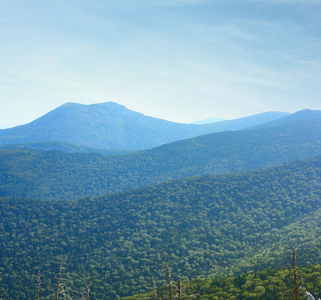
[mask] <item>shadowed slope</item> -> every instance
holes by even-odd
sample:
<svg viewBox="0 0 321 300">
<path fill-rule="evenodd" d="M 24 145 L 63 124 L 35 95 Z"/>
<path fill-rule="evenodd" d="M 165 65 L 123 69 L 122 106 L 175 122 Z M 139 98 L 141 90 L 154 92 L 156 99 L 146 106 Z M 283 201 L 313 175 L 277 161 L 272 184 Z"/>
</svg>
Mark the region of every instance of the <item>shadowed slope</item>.
<svg viewBox="0 0 321 300">
<path fill-rule="evenodd" d="M 80 197 L 112 193 L 150 185 L 170 179 L 177 179 L 206 174 L 222 174 L 240 172 L 264 168 L 321 154 L 321 119 L 311 120 L 255 130 L 227 132 L 206 135 L 161 146 L 153 149 L 116 156 L 109 156 L 98 154 L 74 153 L 65 153 L 57 151 L 50 151 L 46 152 L 27 150 L 15 150 L 9 149 L 0 151 L 0 196 L 17 196 L 50 199 L 76 199 Z"/>
</svg>

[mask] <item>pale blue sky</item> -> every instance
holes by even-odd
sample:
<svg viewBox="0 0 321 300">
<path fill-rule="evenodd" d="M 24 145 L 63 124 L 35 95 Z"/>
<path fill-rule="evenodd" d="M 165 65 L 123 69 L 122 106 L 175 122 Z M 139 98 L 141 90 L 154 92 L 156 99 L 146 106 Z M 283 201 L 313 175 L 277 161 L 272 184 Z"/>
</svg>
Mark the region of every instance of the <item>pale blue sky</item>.
<svg viewBox="0 0 321 300">
<path fill-rule="evenodd" d="M 321 1 L 303 0 L 96 0 L 0 0 L 0 128 L 10 127 L 29 122 L 66 102 L 75 102 L 87 104 L 114 101 L 147 115 L 178 122 L 191 122 L 212 117 L 231 119 L 273 110 L 293 112 L 306 108 L 321 110 Z"/>
</svg>

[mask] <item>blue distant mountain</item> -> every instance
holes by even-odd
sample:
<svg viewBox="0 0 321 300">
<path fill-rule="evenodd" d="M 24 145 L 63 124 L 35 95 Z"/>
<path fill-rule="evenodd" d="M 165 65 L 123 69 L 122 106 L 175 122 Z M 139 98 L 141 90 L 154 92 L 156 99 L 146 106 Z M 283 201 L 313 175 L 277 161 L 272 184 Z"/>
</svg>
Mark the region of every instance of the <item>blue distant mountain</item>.
<svg viewBox="0 0 321 300">
<path fill-rule="evenodd" d="M 232 120 L 200 125 L 194 124 L 184 124 L 172 122 L 147 116 L 137 112 L 132 111 L 123 106 L 113 102 L 108 102 L 99 104 L 85 105 L 74 103 L 67 103 L 59 107 L 28 124 L 6 129 L 0 130 L 0 145 L 13 144 L 26 144 L 44 142 L 61 142 L 78 145 L 97 148 L 142 150 L 158 146 L 164 144 L 205 134 L 225 131 L 242 129 L 279 119 L 289 115 L 289 113 L 283 112 L 268 112 L 243 118 Z"/>
<path fill-rule="evenodd" d="M 193 124 L 207 124 L 219 122 L 224 121 L 226 121 L 226 119 L 222 118 L 207 118 L 209 119 L 199 120 L 192 123 Z"/>
<path fill-rule="evenodd" d="M 195 176 L 213 174 L 225 174 L 242 172 L 270 167 L 293 161 L 321 155 L 321 117 L 312 120 L 308 120 L 252 130 L 246 130 L 230 131 L 208 134 L 171 143 L 150 149 L 119 155 L 106 155 L 99 153 L 68 153 L 61 151 L 37 151 L 26 149 L 6 149 L 0 150 L 0 197 L 12 196 L 45 199 L 74 199 L 96 195 L 107 194 L 129 190 L 159 183 L 166 180 L 179 179 Z"/>
<path fill-rule="evenodd" d="M 305 109 L 286 116 L 282 118 L 273 120 L 260 124 L 253 126 L 253 129 L 263 128 L 277 126 L 295 122 L 310 120 L 321 118 L 321 111 L 319 110 L 315 110 Z"/>
</svg>

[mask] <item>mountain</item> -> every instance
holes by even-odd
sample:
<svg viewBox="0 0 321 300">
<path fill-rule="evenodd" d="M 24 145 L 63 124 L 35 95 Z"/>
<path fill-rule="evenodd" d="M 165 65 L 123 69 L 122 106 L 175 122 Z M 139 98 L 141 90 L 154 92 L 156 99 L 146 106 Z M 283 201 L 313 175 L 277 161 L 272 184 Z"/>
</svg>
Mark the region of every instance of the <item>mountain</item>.
<svg viewBox="0 0 321 300">
<path fill-rule="evenodd" d="M 140 113 L 132 111 L 123 106 L 113 102 L 89 105 L 83 105 L 75 103 L 67 103 L 28 124 L 19 126 L 12 128 L 0 130 L 0 145 L 11 144 L 18 144 L 42 142 L 64 142 L 72 144 L 98 148 L 123 149 L 130 149 L 137 150 L 150 148 L 178 140 L 194 137 L 203 134 L 227 130 L 236 130 L 273 120 L 287 115 L 287 113 L 279 112 L 270 112 L 239 119 L 210 124 L 199 125 L 187 124 L 180 124 L 146 116 Z"/>
<path fill-rule="evenodd" d="M 224 121 L 226 121 L 226 119 L 220 118 L 207 118 L 209 119 L 199 120 L 192 123 L 193 124 L 206 124 L 219 122 Z"/>
<path fill-rule="evenodd" d="M 98 153 L 65 153 L 58 151 L 39 151 L 15 149 L 0 150 L 0 196 L 9 196 L 28 197 L 42 199 L 75 199 L 82 197 L 113 193 L 150 185 L 167 180 L 183 178 L 207 174 L 222 174 L 233 173 L 265 168 L 296 160 L 307 158 L 321 154 L 321 119 L 314 119 L 277 126 L 245 131 L 233 131 L 210 134 L 168 144 L 147 150 L 134 152 L 127 154 L 112 156 L 103 155 Z"/>
<path fill-rule="evenodd" d="M 120 149 L 109 149 L 105 148 L 101 149 L 78 145 L 68 143 L 64 142 L 33 142 L 35 143 L 21 144 L 10 144 L 0 145 L 0 149 L 25 149 L 45 151 L 54 151 L 54 150 L 73 153 L 77 152 L 80 153 L 100 153 L 110 155 L 115 155 L 127 153 L 132 152 L 132 150 Z"/>
<path fill-rule="evenodd" d="M 321 111 L 317 110 L 313 110 L 305 109 L 283 117 L 278 119 L 266 122 L 252 127 L 254 129 L 267 127 L 278 126 L 290 123 L 308 120 L 318 119 L 321 118 Z"/>
<path fill-rule="evenodd" d="M 168 182 L 127 192 L 75 201 L 46 201 L 18 198 L 0 198 L 0 262 L 2 299 L 33 299 L 35 295 L 38 269 L 41 277 L 41 297 L 47 296 L 51 288 L 57 285 L 51 281 L 59 271 L 60 262 L 63 267 L 64 287 L 81 285 L 85 279 L 89 283 L 92 299 L 111 299 L 143 292 L 152 289 L 152 276 L 158 286 L 164 285 L 164 264 L 161 249 L 165 251 L 174 281 L 201 277 L 228 276 L 270 268 L 282 268 L 291 266 L 292 249 L 300 253 L 297 265 L 321 263 L 321 156 L 266 169 L 238 174 L 214 176 L 201 176 Z"/>
</svg>

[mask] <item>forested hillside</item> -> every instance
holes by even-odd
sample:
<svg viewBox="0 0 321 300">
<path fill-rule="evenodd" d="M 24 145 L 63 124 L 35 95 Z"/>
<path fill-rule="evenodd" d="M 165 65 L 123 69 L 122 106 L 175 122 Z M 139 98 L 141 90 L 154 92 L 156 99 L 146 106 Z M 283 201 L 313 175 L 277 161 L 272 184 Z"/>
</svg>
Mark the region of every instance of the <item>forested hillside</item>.
<svg viewBox="0 0 321 300">
<path fill-rule="evenodd" d="M 172 143 L 148 150 L 116 156 L 108 156 L 100 154 L 76 153 L 65 153 L 57 151 L 50 151 L 46 152 L 29 150 L 18 150 L 8 149 L 0 151 L 0 196 L 10 196 L 27 197 L 43 199 L 76 199 L 80 197 L 92 196 L 117 192 L 150 185 L 170 179 L 177 179 L 206 174 L 226 174 L 264 168 L 321 154 L 321 119 L 315 119 L 280 126 L 253 130 L 217 133 Z"/>
<path fill-rule="evenodd" d="M 73 144 L 98 148 L 119 149 L 131 149 L 140 150 L 155 147 L 163 144 L 204 134 L 228 130 L 236 130 L 259 124 L 283 117 L 288 115 L 288 113 L 280 112 L 268 112 L 238 119 L 211 124 L 200 125 L 190 124 L 182 124 L 146 116 L 140 113 L 132 111 L 123 106 L 113 102 L 89 105 L 85 105 L 74 103 L 67 103 L 28 124 L 19 126 L 12 128 L 0 130 L 0 145 L 11 144 L 20 144 L 40 142 L 65 142 Z"/>
<path fill-rule="evenodd" d="M 296 299 L 294 287 L 294 274 L 292 266 L 285 269 L 271 269 L 253 273 L 253 272 L 235 276 L 236 277 L 227 277 L 211 279 L 203 279 L 199 278 L 191 282 L 185 281 L 181 281 L 181 299 L 188 300 L 224 300 L 228 299 L 235 300 L 251 300 L 255 299 L 266 300 L 279 300 Z M 312 266 L 301 267 L 296 269 L 298 279 L 299 291 L 299 299 L 304 299 L 306 290 L 316 297 L 321 296 L 321 283 L 320 279 L 321 273 L 321 265 L 310 265 Z M 120 299 L 127 300 L 149 300 L 154 299 L 154 291 L 151 292 Z M 156 288 L 156 299 L 169 299 L 168 294 L 167 287 Z M 173 297 L 178 298 L 178 283 L 172 282 L 173 292 Z"/>
<path fill-rule="evenodd" d="M 289 250 L 298 250 L 302 264 L 321 263 L 321 156 L 302 161 L 292 162 L 281 166 L 239 174 L 215 176 L 202 176 L 164 183 L 128 192 L 73 201 L 46 201 L 18 198 L 1 198 L 0 219 L 1 276 L 2 298 L 31 299 L 35 296 L 35 285 L 39 267 L 42 278 L 41 294 L 44 298 L 49 292 L 50 281 L 59 270 L 59 263 L 63 263 L 68 278 L 84 278 L 89 282 L 92 299 L 114 299 L 118 296 L 125 296 L 146 291 L 151 288 L 151 275 L 155 278 L 158 286 L 165 284 L 161 248 L 165 251 L 169 264 L 173 270 L 173 280 L 238 274 L 268 268 L 279 268 L 289 266 Z M 69 284 L 77 285 L 76 279 Z"/>
<path fill-rule="evenodd" d="M 110 155 L 115 155 L 133 152 L 133 150 L 127 149 L 112 149 L 102 148 L 102 149 L 72 144 L 64 142 L 34 142 L 36 143 L 18 144 L 12 144 L 0 145 L 0 149 L 27 149 L 31 150 L 50 151 L 61 151 L 71 153 L 98 153 Z"/>
</svg>

